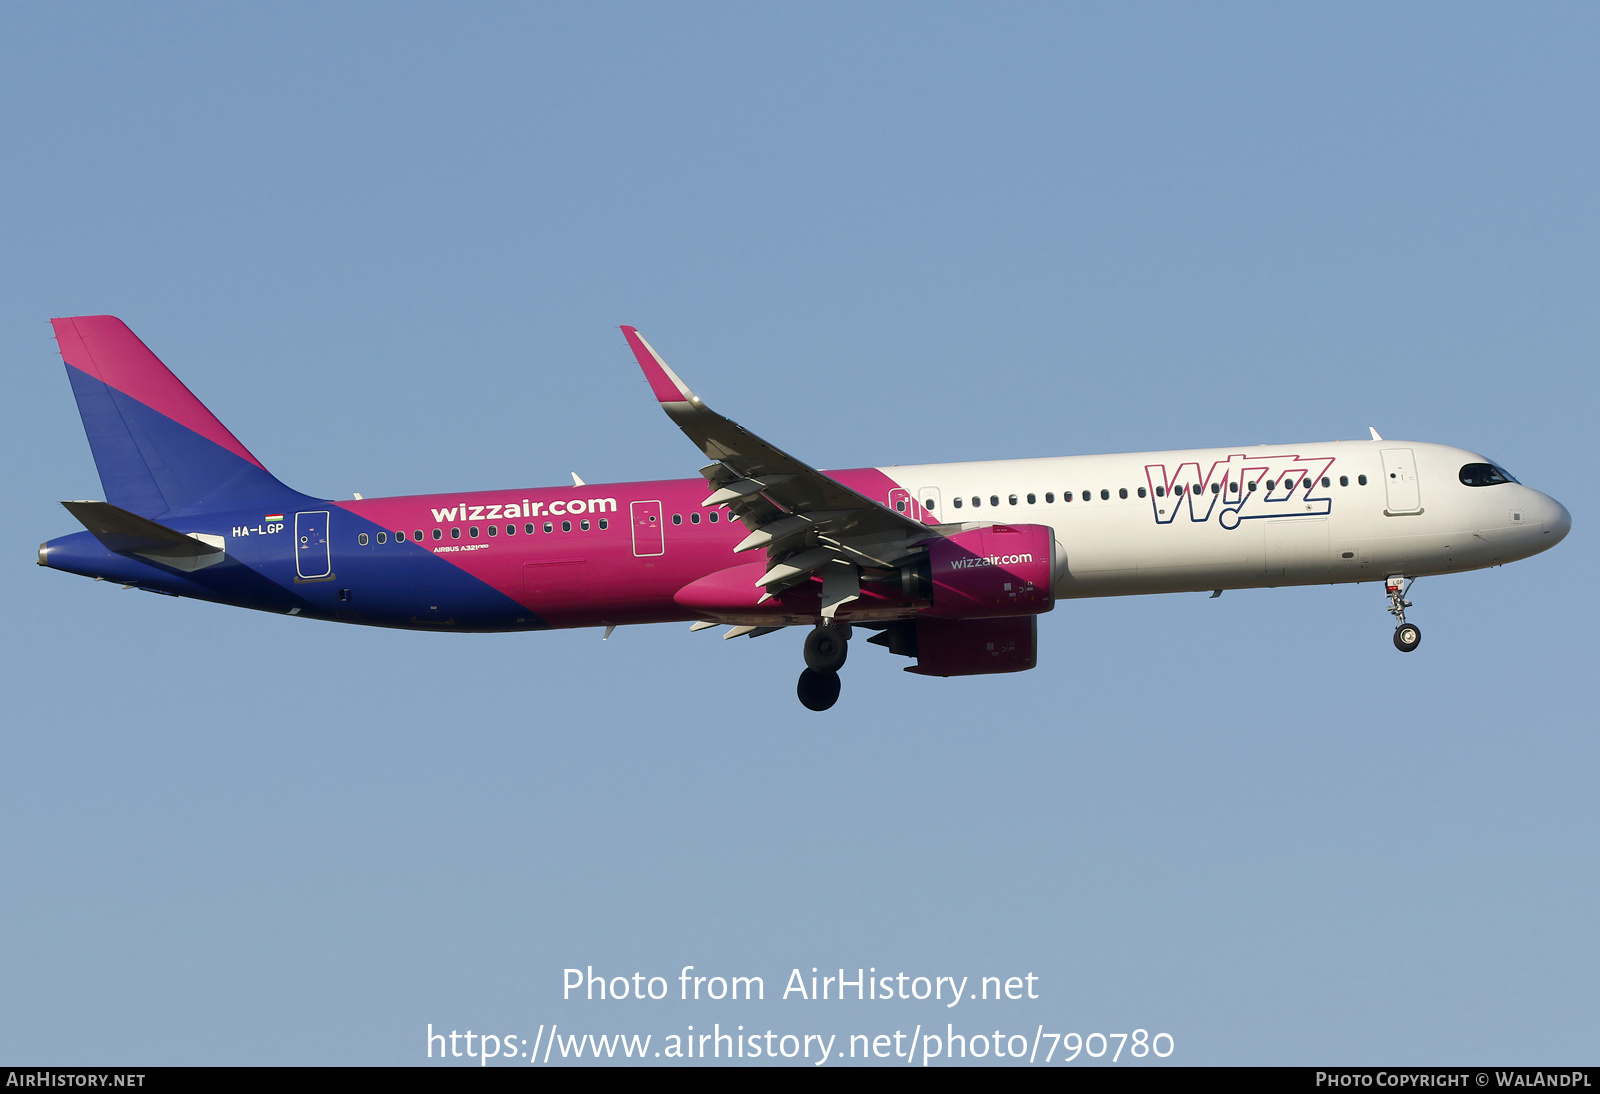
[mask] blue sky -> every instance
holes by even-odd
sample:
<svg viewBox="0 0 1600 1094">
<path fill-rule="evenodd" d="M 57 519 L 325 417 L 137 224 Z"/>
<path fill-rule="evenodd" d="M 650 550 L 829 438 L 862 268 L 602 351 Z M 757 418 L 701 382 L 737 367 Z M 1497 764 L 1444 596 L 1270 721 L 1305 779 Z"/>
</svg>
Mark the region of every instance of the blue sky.
<svg viewBox="0 0 1600 1094">
<path fill-rule="evenodd" d="M 9 585 L 0 820 L 0 1058 L 33 1063 L 417 1063 L 434 1029 L 670 1033 L 717 1023 L 844 1036 L 961 1020 L 927 1003 L 814 1005 L 773 999 L 792 968 L 872 967 L 921 975 L 1039 975 L 1040 998 L 967 1014 L 976 1029 L 1170 1032 L 1185 1063 L 1547 1063 L 1595 1058 L 1598 940 L 1593 474 L 1581 471 L 1596 404 L 1598 16 L 1592 6 L 954 5 L 187 5 L 12 5 L 0 12 L 0 374 L 13 423 L 0 437 Z M 700 457 L 653 404 L 616 326 L 635 323 L 709 403 L 804 459 L 836 467 L 1366 436 L 1448 442 L 1485 452 L 1571 509 L 1575 531 L 1556 551 L 1506 568 L 1417 583 L 1421 650 L 1398 656 L 1377 585 L 1064 603 L 1041 622 L 1040 668 L 1010 679 L 922 680 L 872 646 L 852 655 L 839 708 L 819 718 L 793 701 L 798 635 L 725 643 L 685 627 L 447 637 L 330 626 L 139 595 L 34 567 L 34 545 L 75 528 L 58 500 L 102 496 L 46 319 L 95 312 L 124 318 L 278 476 L 331 497 L 692 475 Z M 760 1005 L 562 1002 L 562 968 L 673 976 L 684 966 L 767 978 Z"/>
</svg>

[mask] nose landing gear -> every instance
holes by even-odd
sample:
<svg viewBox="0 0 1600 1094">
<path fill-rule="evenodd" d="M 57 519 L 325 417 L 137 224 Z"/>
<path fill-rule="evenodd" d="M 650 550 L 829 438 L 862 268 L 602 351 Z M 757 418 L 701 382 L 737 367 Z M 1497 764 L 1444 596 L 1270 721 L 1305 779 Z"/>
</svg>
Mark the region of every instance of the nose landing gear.
<svg viewBox="0 0 1600 1094">
<path fill-rule="evenodd" d="M 1415 579 L 1407 579 L 1402 575 L 1390 575 L 1386 581 L 1386 591 L 1389 602 L 1388 611 L 1398 620 L 1393 639 L 1395 647 L 1402 652 L 1412 652 L 1420 644 L 1421 630 L 1414 624 L 1406 622 L 1404 610 L 1414 605 L 1405 597 Z"/>
<path fill-rule="evenodd" d="M 837 702 L 841 688 L 838 672 L 845 662 L 848 651 L 849 626 L 842 624 L 825 623 L 818 625 L 806 638 L 804 653 L 807 669 L 801 674 L 797 687 L 797 695 L 803 705 L 813 711 L 826 711 Z"/>
</svg>

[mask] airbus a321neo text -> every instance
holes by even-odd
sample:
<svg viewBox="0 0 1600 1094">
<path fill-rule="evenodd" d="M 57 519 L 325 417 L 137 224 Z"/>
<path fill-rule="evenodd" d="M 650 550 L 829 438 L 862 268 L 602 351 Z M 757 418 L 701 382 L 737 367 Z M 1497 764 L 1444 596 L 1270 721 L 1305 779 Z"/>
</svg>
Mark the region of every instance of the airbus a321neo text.
<svg viewBox="0 0 1600 1094">
<path fill-rule="evenodd" d="M 62 503 L 87 530 L 42 544 L 38 564 L 153 592 L 320 620 L 445 632 L 521 631 L 691 621 L 695 629 L 727 624 L 727 638 L 807 627 L 798 697 L 812 711 L 833 706 L 853 631 L 877 632 L 867 640 L 914 662 L 905 671 L 943 677 L 1015 672 L 1036 666 L 1037 617 L 1070 598 L 1382 581 L 1399 651 L 1415 650 L 1421 631 L 1405 617 L 1413 578 L 1505 564 L 1551 548 L 1570 530 L 1569 511 L 1480 454 L 1444 445 L 1373 439 L 821 471 L 708 409 L 633 327 L 621 328 L 657 400 L 708 461 L 695 479 L 519 488 L 339 501 L 308 496 L 281 484 L 118 318 L 93 315 L 52 320 L 107 500 Z"/>
</svg>

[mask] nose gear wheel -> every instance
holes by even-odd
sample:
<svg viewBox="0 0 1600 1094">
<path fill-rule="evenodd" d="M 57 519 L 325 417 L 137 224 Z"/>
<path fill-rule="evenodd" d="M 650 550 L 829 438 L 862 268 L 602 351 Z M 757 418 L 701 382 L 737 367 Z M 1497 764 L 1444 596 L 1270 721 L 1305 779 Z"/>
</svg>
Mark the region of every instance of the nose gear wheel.
<svg viewBox="0 0 1600 1094">
<path fill-rule="evenodd" d="M 1393 639 L 1395 647 L 1402 652 L 1410 652 L 1416 649 L 1420 642 L 1421 633 L 1419 627 L 1406 621 L 1405 610 L 1414 605 L 1405 598 L 1415 578 L 1407 579 L 1402 575 L 1391 575 L 1386 580 L 1386 591 L 1389 603 L 1388 610 L 1398 621 Z"/>
</svg>

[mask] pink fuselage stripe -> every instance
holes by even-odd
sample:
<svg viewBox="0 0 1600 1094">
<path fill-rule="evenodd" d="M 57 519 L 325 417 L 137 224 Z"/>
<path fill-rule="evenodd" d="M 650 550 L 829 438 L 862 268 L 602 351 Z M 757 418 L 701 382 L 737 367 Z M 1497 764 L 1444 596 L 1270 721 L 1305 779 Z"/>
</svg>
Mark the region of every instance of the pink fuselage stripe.
<svg viewBox="0 0 1600 1094">
<path fill-rule="evenodd" d="M 122 321 L 109 315 L 51 319 L 64 361 L 262 469 L 266 469 L 210 411 L 167 368 Z"/>
<path fill-rule="evenodd" d="M 764 552 L 732 553 L 750 531 L 719 507 L 715 525 L 700 504 L 709 491 L 705 480 L 692 479 L 500 490 L 340 501 L 335 504 L 413 542 L 421 531 L 421 547 L 524 605 L 555 626 L 693 618 L 697 614 L 672 599 L 680 589 L 720 570 L 761 562 Z M 868 468 L 827 473 L 882 505 L 899 486 L 879 470 Z M 636 541 L 633 524 L 637 502 L 659 502 L 661 549 L 644 528 Z M 655 507 L 639 506 L 640 520 Z"/>
</svg>

